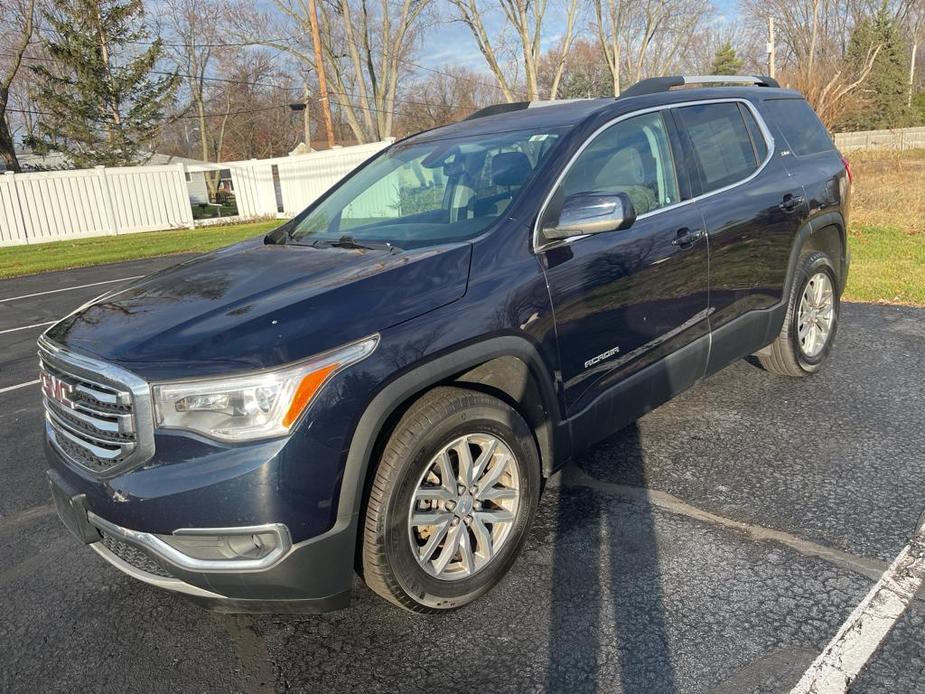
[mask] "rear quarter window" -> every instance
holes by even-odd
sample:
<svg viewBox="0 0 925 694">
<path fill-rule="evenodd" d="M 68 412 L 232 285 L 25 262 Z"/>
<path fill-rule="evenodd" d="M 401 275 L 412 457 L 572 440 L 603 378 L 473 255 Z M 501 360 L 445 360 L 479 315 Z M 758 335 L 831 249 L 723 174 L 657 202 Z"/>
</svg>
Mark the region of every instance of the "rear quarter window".
<svg viewBox="0 0 925 694">
<path fill-rule="evenodd" d="M 775 99 L 765 101 L 765 109 L 771 121 L 779 128 L 792 152 L 799 156 L 811 155 L 833 150 L 834 144 L 828 132 L 816 114 L 806 101 L 801 99 Z"/>
</svg>

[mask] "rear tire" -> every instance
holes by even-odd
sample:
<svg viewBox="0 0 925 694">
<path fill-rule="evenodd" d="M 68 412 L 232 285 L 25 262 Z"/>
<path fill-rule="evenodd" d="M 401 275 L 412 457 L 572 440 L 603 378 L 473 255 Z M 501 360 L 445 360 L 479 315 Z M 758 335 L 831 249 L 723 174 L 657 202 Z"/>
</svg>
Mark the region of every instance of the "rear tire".
<svg viewBox="0 0 925 694">
<path fill-rule="evenodd" d="M 399 606 L 415 612 L 439 612 L 464 606 L 490 590 L 509 570 L 523 545 L 539 499 L 541 468 L 532 432 L 518 413 L 503 401 L 479 392 L 440 386 L 420 397 L 401 418 L 387 442 L 376 471 L 367 506 L 362 549 L 362 575 L 370 589 Z"/>
<path fill-rule="evenodd" d="M 824 252 L 814 251 L 805 256 L 798 267 L 781 332 L 773 343 L 756 355 L 764 368 L 769 371 L 791 377 L 805 377 L 819 370 L 830 351 L 837 331 L 840 307 L 837 279 L 832 261 Z"/>
</svg>

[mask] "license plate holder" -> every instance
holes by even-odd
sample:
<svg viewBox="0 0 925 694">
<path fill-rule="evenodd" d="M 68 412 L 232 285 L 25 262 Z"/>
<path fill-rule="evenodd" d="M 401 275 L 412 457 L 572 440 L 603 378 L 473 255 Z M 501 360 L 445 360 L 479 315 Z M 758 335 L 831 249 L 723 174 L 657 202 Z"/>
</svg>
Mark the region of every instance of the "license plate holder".
<svg viewBox="0 0 925 694">
<path fill-rule="evenodd" d="M 60 474 L 53 470 L 48 470 L 47 475 L 52 496 L 58 516 L 69 532 L 82 542 L 88 544 L 99 541 L 101 536 L 98 530 L 89 522 L 85 505 L 86 495 L 77 493 L 64 479 Z"/>
</svg>

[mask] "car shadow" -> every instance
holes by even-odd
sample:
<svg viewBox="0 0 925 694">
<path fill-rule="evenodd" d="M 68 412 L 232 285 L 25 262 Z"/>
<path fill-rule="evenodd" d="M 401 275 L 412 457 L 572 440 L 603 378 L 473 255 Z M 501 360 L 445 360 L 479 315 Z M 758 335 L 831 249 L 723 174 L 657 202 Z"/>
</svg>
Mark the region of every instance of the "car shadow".
<svg viewBox="0 0 925 694">
<path fill-rule="evenodd" d="M 614 502 L 611 496 L 594 491 L 597 482 L 644 487 L 646 482 L 645 458 L 638 427 L 635 422 L 565 468 L 559 477 L 556 504 L 549 637 L 549 662 L 546 685 L 549 692 L 676 692 L 675 671 L 667 632 L 654 516 L 649 501 Z M 598 464 L 595 452 L 602 446 L 607 450 L 606 465 Z M 606 673 L 618 673 L 619 682 L 611 681 Z M 616 502 L 622 511 L 614 513 Z M 623 514 L 622 507 L 634 507 Z"/>
</svg>

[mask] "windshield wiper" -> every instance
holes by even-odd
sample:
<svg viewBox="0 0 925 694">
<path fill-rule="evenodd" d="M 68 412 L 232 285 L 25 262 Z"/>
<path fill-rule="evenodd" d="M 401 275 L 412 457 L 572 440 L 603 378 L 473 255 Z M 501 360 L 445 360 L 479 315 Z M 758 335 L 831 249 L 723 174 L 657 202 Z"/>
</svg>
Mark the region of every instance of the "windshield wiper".
<svg viewBox="0 0 925 694">
<path fill-rule="evenodd" d="M 365 240 L 359 241 L 348 235 L 342 235 L 338 240 L 320 239 L 316 240 L 311 244 L 317 247 L 322 245 L 332 247 L 352 249 L 379 250 L 402 250 L 391 243 Z"/>
</svg>

